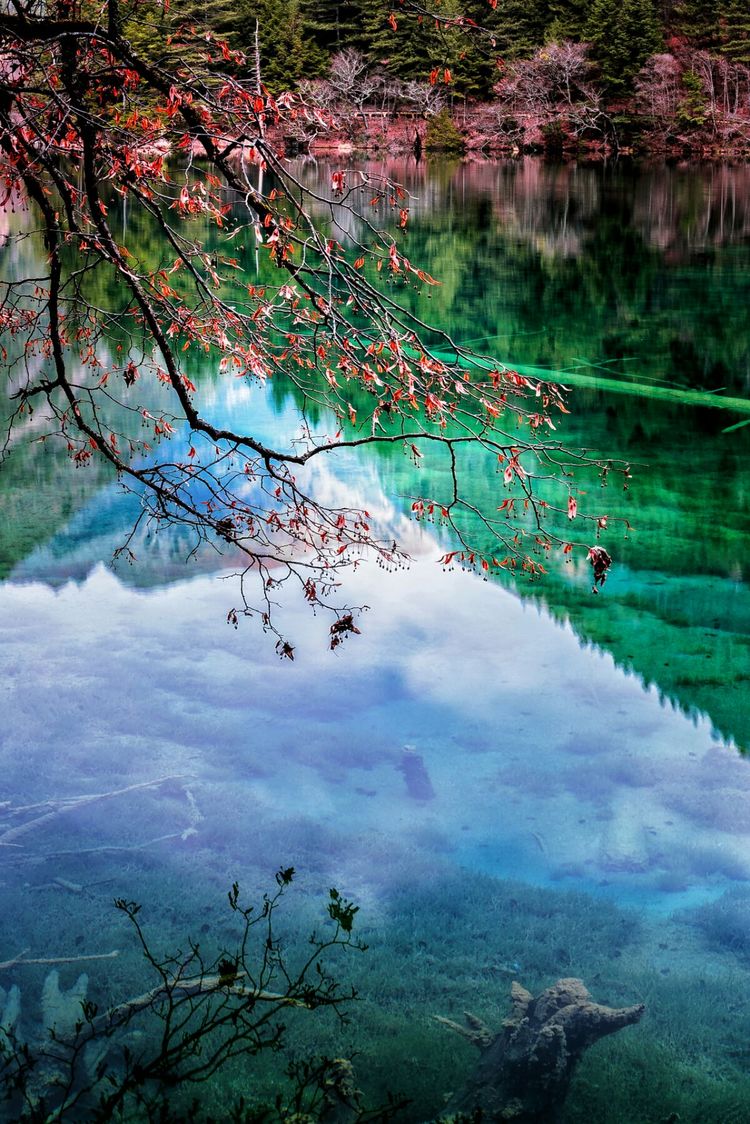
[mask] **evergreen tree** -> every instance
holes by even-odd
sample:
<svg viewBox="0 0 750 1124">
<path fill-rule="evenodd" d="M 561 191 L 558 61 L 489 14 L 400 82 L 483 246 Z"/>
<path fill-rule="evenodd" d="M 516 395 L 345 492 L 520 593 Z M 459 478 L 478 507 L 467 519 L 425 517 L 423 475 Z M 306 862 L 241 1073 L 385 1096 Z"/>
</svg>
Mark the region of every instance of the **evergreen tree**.
<svg viewBox="0 0 750 1124">
<path fill-rule="evenodd" d="M 674 12 L 674 24 L 677 31 L 688 38 L 692 46 L 704 49 L 715 49 L 720 42 L 718 10 L 722 7 L 722 0 L 717 4 L 716 0 L 678 0 Z"/>
<path fill-rule="evenodd" d="M 633 80 L 649 56 L 663 49 L 663 36 L 657 17 L 653 0 L 594 0 L 586 26 L 586 37 L 591 46 L 591 57 L 599 66 L 601 80 L 610 96 L 622 96 L 631 93 Z"/>
<path fill-rule="evenodd" d="M 425 136 L 425 147 L 428 152 L 435 151 L 459 155 L 465 150 L 465 142 L 460 132 L 451 117 L 447 109 L 443 109 L 437 114 L 431 117 L 427 125 Z"/>
<path fill-rule="evenodd" d="M 718 52 L 736 61 L 750 62 L 750 4 L 745 0 L 679 0 L 675 10 L 675 28 L 689 39 L 692 46 Z"/>
<path fill-rule="evenodd" d="M 326 73 L 329 61 L 327 53 L 315 42 L 301 11 L 300 0 L 260 0 L 260 4 L 245 0 L 235 20 L 238 38 L 244 50 L 250 55 L 254 54 L 256 25 L 257 19 L 262 83 L 272 94 L 291 89 L 300 79 L 319 77 Z"/>
<path fill-rule="evenodd" d="M 544 37 L 546 42 L 559 42 L 566 41 L 581 42 L 585 37 L 584 32 L 586 27 L 590 6 L 587 0 L 551 0 L 547 5 L 548 18 L 545 28 Z"/>
<path fill-rule="evenodd" d="M 193 27 L 200 32 L 211 32 L 219 39 L 225 41 L 234 49 L 240 45 L 236 35 L 237 23 L 237 8 L 235 0 L 211 0 L 210 5 L 203 0 L 171 0 L 168 5 L 159 5 L 162 11 L 162 18 L 169 34 L 173 34 L 181 27 Z"/>
<path fill-rule="evenodd" d="M 436 0 L 434 11 L 438 19 L 405 11 L 388 0 L 369 0 L 365 16 L 368 46 L 367 53 L 373 63 L 384 66 L 394 76 L 408 80 L 445 82 L 450 90 L 460 95 L 487 96 L 496 77 L 495 54 L 481 47 L 469 28 L 458 23 L 459 17 L 467 17 L 479 24 L 486 13 L 484 8 L 480 11 L 475 0 Z"/>
<path fill-rule="evenodd" d="M 724 0 L 718 11 L 721 53 L 736 62 L 750 63 L 750 5 L 747 0 Z"/>
<path fill-rule="evenodd" d="M 365 5 L 357 0 L 300 0 L 300 6 L 307 31 L 319 47 L 329 55 L 347 48 L 352 48 L 364 51 L 369 46 L 365 30 Z"/>
<path fill-rule="evenodd" d="M 495 49 L 498 56 L 504 60 L 510 60 L 521 57 L 530 57 L 545 40 L 546 30 L 550 23 L 552 6 L 548 0 L 499 0 L 496 8 L 477 17 L 477 22 L 491 31 L 496 44 Z M 559 7 L 562 7 L 566 0 L 560 0 Z"/>
<path fill-rule="evenodd" d="M 677 115 L 677 121 L 684 128 L 704 127 L 707 115 L 706 94 L 699 76 L 691 71 L 686 71 L 681 78 L 682 96 Z"/>
<path fill-rule="evenodd" d="M 205 62 L 205 54 L 211 50 L 207 43 L 205 48 L 193 42 L 187 47 L 182 40 L 181 31 L 193 28 L 200 34 L 211 33 L 235 50 L 241 46 L 237 31 L 237 12 L 234 0 L 212 0 L 210 7 L 198 0 L 172 0 L 168 5 L 156 0 L 146 0 L 140 3 L 133 3 L 125 15 L 125 30 L 134 47 L 151 60 L 159 59 L 172 65 L 194 66 Z M 226 69 L 226 59 L 221 63 Z"/>
</svg>

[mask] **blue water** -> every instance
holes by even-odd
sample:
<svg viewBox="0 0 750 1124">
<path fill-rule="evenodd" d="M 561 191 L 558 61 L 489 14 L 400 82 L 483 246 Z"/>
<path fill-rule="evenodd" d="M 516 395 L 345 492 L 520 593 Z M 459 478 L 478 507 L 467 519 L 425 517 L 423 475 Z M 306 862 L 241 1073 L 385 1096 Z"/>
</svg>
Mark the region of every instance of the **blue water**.
<svg viewBox="0 0 750 1124">
<path fill-rule="evenodd" d="M 749 774 L 734 750 L 713 736 L 707 719 L 690 720 L 599 651 L 581 648 L 572 630 L 472 574 L 444 573 L 435 561 L 438 545 L 416 536 L 417 558 L 407 571 L 389 574 L 367 565 L 349 579 L 351 599 L 371 606 L 356 636 L 337 654 L 326 649 L 327 621 L 312 617 L 304 605 L 285 605 L 280 622 L 297 647 L 294 663 L 278 661 L 272 644 L 251 621 L 229 629 L 225 615 L 237 597 L 230 571 L 184 578 L 141 590 L 93 559 L 85 511 L 70 527 L 25 561 L 0 589 L 4 691 L 3 768 L 5 795 L 15 805 L 121 787 L 164 775 L 185 775 L 199 809 L 202 787 L 252 808 L 253 831 L 267 820 L 297 819 L 326 828 L 325 854 L 307 858 L 360 896 L 387 894 L 390 873 L 379 848 L 446 856 L 456 865 L 542 885 L 574 887 L 659 913 L 721 893 L 729 883 L 750 878 Z M 222 838 L 223 813 L 205 811 L 186 840 L 176 839 L 164 852 Z M 104 528 L 115 534 L 129 505 L 112 491 L 95 501 Z M 132 845 L 148 838 L 135 813 L 122 840 L 104 820 L 94 842 Z M 724 816 L 701 816 L 707 788 L 724 807 Z M 180 814 L 161 828 L 179 833 L 192 825 Z M 45 828 L 23 845 L 50 844 Z M 163 563 L 158 549 L 144 573 Z"/>
<path fill-rule="evenodd" d="M 270 641 L 252 622 L 225 623 L 235 592 L 230 569 L 152 584 L 164 550 L 142 568 L 116 575 L 74 532 L 89 526 L 85 514 L 22 564 L 0 588 L 0 680 L 3 689 L 2 798 L 13 809 L 42 805 L 13 817 L 6 806 L 0 816 L 6 827 L 34 821 L 49 810 L 44 801 L 112 793 L 37 824 L 2 850 L 3 918 L 0 922 L 0 958 L 119 955 L 86 963 L 90 996 L 104 1005 L 143 989 L 143 965 L 110 901 L 118 895 L 144 903 L 144 922 L 160 953 L 184 946 L 186 937 L 227 941 L 226 890 L 236 878 L 251 896 L 267 889 L 279 864 L 295 866 L 301 890 L 292 905 L 304 924 L 332 884 L 359 904 L 358 924 L 371 949 L 353 970 L 364 1001 L 351 1032 L 311 1028 L 305 1051 L 356 1052 L 373 1104 L 395 1085 L 415 1098 L 410 1121 L 439 1110 L 439 1092 L 453 1088 L 468 1064 L 427 1016 L 476 1008 L 497 1022 L 512 977 L 536 990 L 561 976 L 580 976 L 603 1002 L 647 1001 L 649 1019 L 589 1058 L 569 1099 L 569 1120 L 647 1121 L 627 1108 L 638 1089 L 659 1085 L 665 1049 L 671 1085 L 685 1119 L 720 1124 L 742 1120 L 749 1093 L 734 1062 L 745 1038 L 746 1008 L 741 1006 L 729 1033 L 720 1013 L 748 988 L 744 949 L 708 940 L 689 912 L 746 886 L 750 875 L 750 783 L 743 758 L 713 735 L 707 718 L 689 719 L 598 650 L 582 648 L 572 629 L 475 575 L 443 572 L 427 535 L 414 535 L 412 567 L 392 574 L 366 564 L 351 579 L 351 597 L 369 605 L 360 635 L 332 654 L 327 647 L 327 624 L 302 605 L 287 604 L 280 622 L 296 644 L 294 663 L 279 660 Z M 42 977 L 23 964 L 3 974 L 0 986 L 21 988 L 21 1033 L 33 1036 Z M 602 1064 L 620 1092 L 607 1110 L 600 1097 Z M 112 490 L 94 502 L 117 528 L 118 500 Z M 62 987 L 74 987 L 81 964 L 61 965 Z M 416 1033 L 405 1060 L 399 1037 Z M 534 899 L 532 887 L 547 889 L 548 901 Z M 601 913 L 606 900 L 625 912 Z"/>
<path fill-rule="evenodd" d="M 562 976 L 582 976 L 602 1002 L 647 1002 L 648 1018 L 594 1056 L 571 1096 L 570 1121 L 653 1121 L 676 1111 L 696 1124 L 729 1124 L 750 1118 L 746 1065 L 750 932 L 750 773 L 745 759 L 696 704 L 679 710 L 601 647 L 586 647 L 564 616 L 472 574 L 444 572 L 436 561 L 446 545 L 407 518 L 403 473 L 387 463 L 343 455 L 311 472 L 309 487 L 343 505 L 366 505 L 381 536 L 396 537 L 414 556 L 410 568 L 388 573 L 369 563 L 347 577 L 347 600 L 370 606 L 359 622 L 363 632 L 330 653 L 327 621 L 293 598 L 281 604 L 277 624 L 295 645 L 295 661 L 281 661 L 256 621 L 228 627 L 226 612 L 238 602 L 235 560 L 206 551 L 187 564 L 188 540 L 170 532 L 138 535 L 136 565 L 109 563 L 138 513 L 138 499 L 95 483 L 54 528 L 29 523 L 30 548 L 0 586 L 0 890 L 0 960 L 61 957 L 63 986 L 72 988 L 79 973 L 74 957 L 119 954 L 87 968 L 92 995 L 106 1005 L 143 986 L 137 949 L 110 905 L 115 896 L 141 901 L 160 951 L 183 947 L 187 936 L 225 940 L 226 891 L 237 878 L 252 895 L 266 890 L 280 864 L 298 869 L 301 925 L 334 885 L 361 905 L 358 920 L 371 948 L 356 977 L 364 997 L 355 1044 L 380 1095 L 395 1083 L 414 1095 L 413 1121 L 429 1119 L 466 1064 L 428 1020 L 476 1004 L 497 1024 L 511 977 L 536 990 Z M 211 404 L 215 420 L 251 418 L 254 434 L 269 441 L 293 432 L 298 420 L 292 410 L 235 387 Z M 742 573 L 702 573 L 698 562 L 679 588 L 691 586 L 717 641 L 740 629 L 727 588 L 742 589 Z M 0 1009 L 7 1015 L 11 984 L 21 990 L 21 1030 L 32 1039 L 40 1024 L 39 991 L 46 971 L 21 962 L 0 971 Z M 678 580 L 648 552 L 637 564 L 667 597 Z M 701 493 L 663 491 L 652 500 L 653 509 L 701 506 Z M 30 494 L 56 500 L 64 484 L 29 472 Z M 345 1052 L 347 1045 L 316 1030 L 309 1047 Z M 634 572 L 624 564 L 600 597 L 626 588 Z M 734 558 L 741 555 L 742 529 L 729 520 Z M 742 481 L 732 478 L 727 509 L 744 495 Z M 642 1087 L 649 1108 L 622 1109 Z M 689 569 L 693 558 L 689 537 L 679 550 Z M 714 512 L 709 523 L 730 539 Z"/>
</svg>

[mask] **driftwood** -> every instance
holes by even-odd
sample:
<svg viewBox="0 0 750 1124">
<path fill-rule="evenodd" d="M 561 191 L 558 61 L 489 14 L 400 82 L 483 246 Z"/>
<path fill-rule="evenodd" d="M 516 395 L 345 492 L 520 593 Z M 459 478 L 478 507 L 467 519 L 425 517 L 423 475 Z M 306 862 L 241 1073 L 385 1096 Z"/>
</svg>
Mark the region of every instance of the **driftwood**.
<svg viewBox="0 0 750 1124">
<path fill-rule="evenodd" d="M 78 963 L 99 960 L 113 959 L 120 955 L 119 950 L 114 950 L 108 953 L 79 955 L 47 958 L 29 958 L 25 955 L 30 949 L 23 949 L 15 958 L 0 962 L 0 970 L 4 970 L 14 968 L 20 965 L 42 965 L 49 966 L 63 964 Z"/>
<path fill-rule="evenodd" d="M 446 1115 L 479 1113 L 483 1121 L 511 1121 L 515 1124 L 553 1124 L 559 1117 L 575 1067 L 586 1049 L 601 1038 L 640 1020 L 644 1010 L 643 1004 L 617 1009 L 595 1004 L 579 979 L 561 979 L 535 998 L 515 981 L 511 988 L 512 1012 L 496 1034 L 472 1014 L 465 1014 L 465 1026 L 437 1016 L 439 1022 L 462 1035 L 480 1050 L 480 1058 L 464 1088 L 452 1096 L 446 1108 Z"/>
<path fill-rule="evenodd" d="M 362 1093 L 357 1087 L 351 1061 L 342 1057 L 331 1060 L 322 1084 L 323 1099 L 317 1118 L 319 1124 L 353 1124 L 363 1115 Z"/>
<path fill-rule="evenodd" d="M 109 1034 L 118 1028 L 129 1023 L 132 1017 L 142 1011 L 152 1009 L 162 1001 L 174 1001 L 211 994 L 236 997 L 246 1001 L 249 1005 L 258 1002 L 298 1007 L 308 1007 L 306 1001 L 259 989 L 246 987 L 240 982 L 244 975 L 240 973 L 233 979 L 218 975 L 204 976 L 169 980 L 138 996 L 117 1005 L 83 1023 L 70 1038 L 79 1046 L 103 1034 Z"/>
<path fill-rule="evenodd" d="M 17 826 L 8 828 L 0 833 L 0 846 L 18 846 L 17 839 L 63 815 L 91 805 L 137 791 L 159 787 L 166 783 L 188 779 L 183 775 L 173 775 L 131 785 L 107 792 L 50 800 L 35 804 L 15 807 L 4 806 L 3 811 L 6 816 L 15 817 L 37 811 L 41 813 Z M 191 794 L 191 808 L 195 804 Z"/>
</svg>

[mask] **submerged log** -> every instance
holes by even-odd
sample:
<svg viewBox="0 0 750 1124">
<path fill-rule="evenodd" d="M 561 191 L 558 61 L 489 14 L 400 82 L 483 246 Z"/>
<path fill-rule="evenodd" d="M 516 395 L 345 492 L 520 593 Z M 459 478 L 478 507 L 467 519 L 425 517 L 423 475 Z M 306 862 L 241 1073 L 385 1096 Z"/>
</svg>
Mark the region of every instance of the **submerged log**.
<svg viewBox="0 0 750 1124">
<path fill-rule="evenodd" d="M 499 1032 L 493 1034 L 476 1016 L 466 1013 L 464 1026 L 438 1016 L 438 1021 L 461 1034 L 479 1048 L 481 1057 L 463 1089 L 453 1095 L 446 1109 L 446 1115 L 478 1113 L 483 1121 L 512 1121 L 516 1124 L 552 1124 L 559 1118 L 575 1067 L 586 1049 L 601 1038 L 640 1020 L 644 1010 L 643 1004 L 616 1009 L 594 1003 L 580 979 L 561 979 L 535 998 L 515 981 L 511 988 L 512 1011 Z"/>
<path fill-rule="evenodd" d="M 19 817 L 37 810 L 41 813 L 16 826 L 7 828 L 0 832 L 0 846 L 17 846 L 16 839 L 49 823 L 58 817 L 110 799 L 142 790 L 157 788 L 171 781 L 182 781 L 187 778 L 183 775 L 170 775 L 101 793 L 47 800 L 40 803 L 16 807 L 4 806 L 4 816 Z"/>
</svg>

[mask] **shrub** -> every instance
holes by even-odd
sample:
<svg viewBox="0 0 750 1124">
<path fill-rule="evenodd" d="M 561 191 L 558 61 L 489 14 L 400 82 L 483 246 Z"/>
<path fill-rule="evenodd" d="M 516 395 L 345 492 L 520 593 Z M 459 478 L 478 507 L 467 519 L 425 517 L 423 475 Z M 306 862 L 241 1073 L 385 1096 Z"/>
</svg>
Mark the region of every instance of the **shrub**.
<svg viewBox="0 0 750 1124">
<path fill-rule="evenodd" d="M 425 133 L 425 148 L 429 151 L 438 151 L 458 154 L 463 153 L 465 146 L 464 139 L 446 108 L 429 119 Z"/>
</svg>

